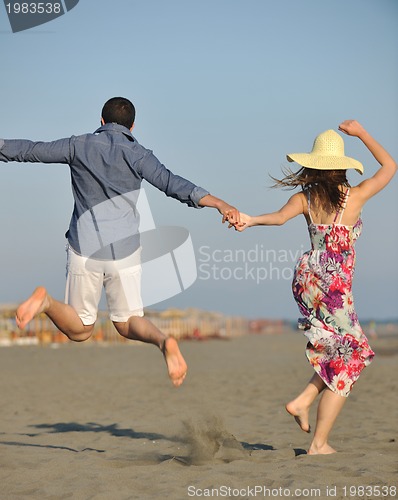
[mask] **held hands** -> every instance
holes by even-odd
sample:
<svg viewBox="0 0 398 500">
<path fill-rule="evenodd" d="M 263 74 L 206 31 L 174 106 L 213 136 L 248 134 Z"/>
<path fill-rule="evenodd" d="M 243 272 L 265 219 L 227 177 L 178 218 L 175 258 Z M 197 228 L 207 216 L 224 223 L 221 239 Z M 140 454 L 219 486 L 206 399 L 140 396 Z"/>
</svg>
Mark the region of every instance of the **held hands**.
<svg viewBox="0 0 398 500">
<path fill-rule="evenodd" d="M 228 227 L 229 229 L 233 227 L 235 230 L 240 232 L 244 231 L 247 227 L 251 227 L 252 217 L 244 213 L 240 212 L 239 215 L 239 220 L 235 220 L 234 218 L 230 218 L 228 214 L 227 214 L 223 218 L 223 224 L 226 220 L 229 224 Z"/>
<path fill-rule="evenodd" d="M 229 227 L 231 227 L 236 224 L 240 223 L 240 212 L 234 207 L 224 202 L 223 202 L 222 206 L 218 208 L 219 211 L 222 216 L 222 223 L 229 222 Z"/>
<path fill-rule="evenodd" d="M 237 209 L 221 199 L 214 196 L 210 194 L 206 194 L 199 202 L 199 206 L 209 207 L 216 208 L 222 216 L 222 223 L 228 222 L 230 228 L 240 223 L 240 214 Z"/>
</svg>

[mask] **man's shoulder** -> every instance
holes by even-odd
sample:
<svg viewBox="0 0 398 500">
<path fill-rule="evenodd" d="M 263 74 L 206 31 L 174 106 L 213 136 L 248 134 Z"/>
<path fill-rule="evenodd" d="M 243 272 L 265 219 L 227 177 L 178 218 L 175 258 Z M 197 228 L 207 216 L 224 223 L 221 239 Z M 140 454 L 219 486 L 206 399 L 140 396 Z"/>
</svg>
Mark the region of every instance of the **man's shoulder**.
<svg viewBox="0 0 398 500">
<path fill-rule="evenodd" d="M 75 151 L 79 152 L 84 151 L 86 152 L 96 150 L 100 150 L 104 152 L 104 154 L 124 154 L 133 161 L 145 161 L 153 155 L 153 152 L 142 145 L 131 134 L 129 135 L 121 133 L 112 133 L 94 131 L 95 132 L 72 136 L 71 139 L 74 145 Z M 118 149 L 120 153 L 116 153 Z"/>
</svg>

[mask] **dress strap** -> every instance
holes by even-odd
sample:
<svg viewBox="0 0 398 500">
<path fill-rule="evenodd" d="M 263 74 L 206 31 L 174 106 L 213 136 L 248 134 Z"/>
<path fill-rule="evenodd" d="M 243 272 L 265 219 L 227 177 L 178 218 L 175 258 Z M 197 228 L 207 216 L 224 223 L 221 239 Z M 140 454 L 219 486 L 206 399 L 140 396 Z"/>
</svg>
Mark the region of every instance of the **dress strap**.
<svg viewBox="0 0 398 500">
<path fill-rule="evenodd" d="M 345 194 L 342 210 L 341 209 L 339 221 L 338 223 L 340 224 L 346 207 L 349 195 L 350 189 L 351 188 L 348 188 Z M 336 213 L 335 222 L 337 218 L 339 212 Z"/>
<path fill-rule="evenodd" d="M 308 210 L 308 214 L 311 222 L 313 225 L 313 221 L 312 217 L 311 212 L 310 193 L 310 190 L 308 190 L 307 196 Z"/>
</svg>

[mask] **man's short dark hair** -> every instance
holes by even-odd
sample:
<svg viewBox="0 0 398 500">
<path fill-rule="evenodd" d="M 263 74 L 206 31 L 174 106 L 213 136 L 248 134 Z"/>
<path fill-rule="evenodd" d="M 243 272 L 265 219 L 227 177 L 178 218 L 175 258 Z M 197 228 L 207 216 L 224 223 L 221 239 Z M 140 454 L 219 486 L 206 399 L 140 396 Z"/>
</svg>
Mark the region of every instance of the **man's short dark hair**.
<svg viewBox="0 0 398 500">
<path fill-rule="evenodd" d="M 134 123 L 135 117 L 135 108 L 131 101 L 125 98 L 121 97 L 113 97 L 106 102 L 103 107 L 102 112 L 102 117 L 105 123 L 116 123 L 126 127 L 126 128 L 130 129 Z"/>
</svg>

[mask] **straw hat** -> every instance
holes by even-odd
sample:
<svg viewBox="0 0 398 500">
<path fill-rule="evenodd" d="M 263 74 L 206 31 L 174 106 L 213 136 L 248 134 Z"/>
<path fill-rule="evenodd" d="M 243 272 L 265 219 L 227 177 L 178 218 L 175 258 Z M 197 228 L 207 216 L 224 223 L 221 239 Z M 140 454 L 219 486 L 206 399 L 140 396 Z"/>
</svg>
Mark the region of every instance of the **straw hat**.
<svg viewBox="0 0 398 500">
<path fill-rule="evenodd" d="M 304 167 L 321 170 L 343 170 L 355 168 L 361 175 L 364 169 L 362 164 L 358 161 L 352 158 L 345 156 L 344 151 L 344 142 L 341 136 L 335 131 L 330 129 L 318 135 L 315 139 L 311 153 L 297 153 L 287 155 L 288 161 L 297 163 Z"/>
</svg>

